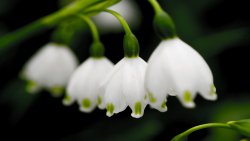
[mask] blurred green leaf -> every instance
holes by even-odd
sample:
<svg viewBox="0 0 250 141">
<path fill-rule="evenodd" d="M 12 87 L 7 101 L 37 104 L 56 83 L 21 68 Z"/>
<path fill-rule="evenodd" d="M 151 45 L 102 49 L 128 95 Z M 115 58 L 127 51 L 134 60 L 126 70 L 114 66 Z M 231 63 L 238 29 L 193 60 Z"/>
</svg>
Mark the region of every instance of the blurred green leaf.
<svg viewBox="0 0 250 141">
<path fill-rule="evenodd" d="M 166 11 L 170 13 L 170 15 L 173 19 L 175 23 L 177 31 L 177 34 L 181 36 L 184 40 L 190 40 L 195 39 L 200 36 L 202 35 L 203 29 L 200 22 L 199 23 L 198 17 L 194 11 L 192 11 L 192 8 L 194 7 L 189 7 L 189 5 L 184 3 L 186 2 L 185 1 L 179 0 L 173 0 L 175 1 L 170 1 L 165 3 L 165 5 L 162 5 Z"/>
<path fill-rule="evenodd" d="M 37 95 L 32 95 L 28 94 L 25 90 L 25 82 L 19 79 L 14 79 L 16 80 L 12 80 L 9 84 L 8 83 L 5 87 L 1 92 L 0 98 L 0 102 L 1 104 L 5 104 L 11 108 L 10 122 L 12 125 L 18 122 L 23 116 L 29 107 L 34 102 L 37 97 Z"/>
<path fill-rule="evenodd" d="M 210 9 L 211 7 L 211 6 L 215 5 L 220 2 L 222 1 L 214 0 L 197 0 L 199 1 L 195 0 L 191 0 L 187 1 L 183 0 L 181 1 L 185 2 L 185 4 L 189 5 L 190 9 L 190 10 L 194 11 L 197 15 L 201 15 L 203 14 L 202 12 L 207 9 Z"/>
<path fill-rule="evenodd" d="M 190 43 L 192 44 L 191 45 L 200 53 L 206 58 L 217 54 L 226 49 L 235 45 L 240 42 L 242 43 L 243 41 L 248 39 L 248 35 L 250 30 L 249 28 L 238 28 L 240 29 L 235 29 L 218 32 L 204 37 L 199 38 Z"/>
</svg>

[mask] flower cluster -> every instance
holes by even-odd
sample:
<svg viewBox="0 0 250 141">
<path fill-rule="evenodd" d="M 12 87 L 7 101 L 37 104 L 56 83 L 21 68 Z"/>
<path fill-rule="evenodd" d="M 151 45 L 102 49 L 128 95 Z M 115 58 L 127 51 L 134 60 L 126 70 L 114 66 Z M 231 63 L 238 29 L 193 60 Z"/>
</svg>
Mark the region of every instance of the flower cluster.
<svg viewBox="0 0 250 141">
<path fill-rule="evenodd" d="M 216 100 L 217 98 L 215 86 L 214 86 L 212 73 L 209 67 L 203 58 L 194 49 L 184 42 L 176 35 L 174 25 L 171 19 L 157 4 L 155 0 L 149 0 L 156 9 L 154 21 L 154 25 L 162 40 L 150 57 L 147 63 L 139 56 L 139 44 L 137 39 L 131 31 L 125 20 L 115 11 L 107 10 L 105 11 L 116 17 L 123 26 L 125 30 L 124 42 L 123 44 L 125 56 L 115 65 L 104 56 L 104 47 L 99 39 L 97 30 L 93 22 L 87 17 L 81 16 L 89 25 L 93 34 L 94 41 L 90 49 L 91 56 L 77 68 L 77 61 L 69 48 L 54 44 L 49 44 L 42 48 L 26 65 L 23 72 L 23 76 L 29 81 L 28 90 L 32 92 L 37 92 L 41 87 L 50 90 L 53 94 L 57 96 L 62 93 L 62 88 L 66 87 L 66 94 L 63 100 L 63 105 L 70 105 L 75 102 L 78 103 L 80 111 L 85 112 L 91 112 L 97 107 L 107 110 L 107 116 L 111 116 L 123 111 L 128 107 L 132 110 L 131 116 L 135 118 L 139 118 L 143 116 L 145 109 L 147 105 L 162 112 L 168 111 L 166 104 L 168 95 L 176 96 L 184 107 L 191 108 L 195 107 L 194 100 L 197 94 L 208 100 Z"/>
</svg>

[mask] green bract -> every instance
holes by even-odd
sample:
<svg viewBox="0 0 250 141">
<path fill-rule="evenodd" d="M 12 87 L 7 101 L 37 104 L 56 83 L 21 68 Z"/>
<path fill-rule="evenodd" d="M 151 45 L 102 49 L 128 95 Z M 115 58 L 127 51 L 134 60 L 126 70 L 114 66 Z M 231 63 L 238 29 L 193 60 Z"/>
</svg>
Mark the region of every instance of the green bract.
<svg viewBox="0 0 250 141">
<path fill-rule="evenodd" d="M 99 58 L 104 56 L 105 49 L 104 48 L 102 43 L 100 42 L 93 42 L 93 43 L 90 48 L 90 55 L 95 58 Z"/>
<path fill-rule="evenodd" d="M 175 37 L 176 35 L 176 31 L 174 23 L 170 16 L 165 12 L 164 11 L 160 11 L 155 14 L 153 24 L 156 32 L 162 39 L 171 38 Z"/>
<path fill-rule="evenodd" d="M 129 34 L 125 34 L 123 42 L 124 51 L 124 55 L 127 57 L 131 58 L 133 57 L 137 57 L 139 54 L 139 44 L 137 38 L 131 33 Z"/>
</svg>

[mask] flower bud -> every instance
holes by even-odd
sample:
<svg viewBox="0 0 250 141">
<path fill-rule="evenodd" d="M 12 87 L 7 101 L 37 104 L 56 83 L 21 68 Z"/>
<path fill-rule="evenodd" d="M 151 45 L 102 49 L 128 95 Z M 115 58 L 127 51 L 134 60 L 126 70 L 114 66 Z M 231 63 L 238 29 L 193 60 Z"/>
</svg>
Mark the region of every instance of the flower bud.
<svg viewBox="0 0 250 141">
<path fill-rule="evenodd" d="M 125 56 L 130 58 L 135 57 L 137 57 L 139 54 L 139 44 L 137 38 L 132 34 L 126 34 L 124 37 L 123 43 L 124 51 Z"/>
<path fill-rule="evenodd" d="M 104 48 L 102 43 L 100 42 L 93 42 L 93 43 L 90 48 L 90 55 L 95 58 L 99 58 L 104 56 L 105 49 Z"/>
<path fill-rule="evenodd" d="M 176 35 L 176 31 L 174 23 L 170 16 L 165 12 L 164 11 L 160 11 L 155 14 L 153 24 L 156 32 L 162 39 L 171 38 L 175 37 Z"/>
</svg>

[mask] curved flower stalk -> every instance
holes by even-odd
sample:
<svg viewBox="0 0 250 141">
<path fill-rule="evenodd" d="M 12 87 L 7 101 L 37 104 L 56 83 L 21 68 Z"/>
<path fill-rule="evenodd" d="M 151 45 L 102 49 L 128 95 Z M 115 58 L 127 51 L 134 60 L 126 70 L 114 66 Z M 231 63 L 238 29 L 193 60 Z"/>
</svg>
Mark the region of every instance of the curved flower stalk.
<svg viewBox="0 0 250 141">
<path fill-rule="evenodd" d="M 108 8 L 111 10 L 113 10 L 121 14 L 129 24 L 132 28 L 136 28 L 139 27 L 141 14 L 138 6 L 134 0 L 122 0 L 122 1 Z M 122 27 L 116 19 L 111 15 L 103 12 L 93 17 L 93 19 L 97 24 L 102 33 L 113 32 L 117 32 L 122 31 Z"/>
<path fill-rule="evenodd" d="M 104 57 L 100 58 L 96 58 L 90 57 L 77 68 L 73 74 L 71 78 L 67 87 L 67 94 L 63 102 L 64 105 L 69 105 L 73 103 L 75 100 L 79 104 L 80 110 L 84 112 L 89 112 L 93 111 L 97 104 L 102 102 L 100 101 L 102 101 L 101 97 L 98 92 L 98 86 L 99 86 L 101 82 L 111 70 L 113 67 L 113 63 L 108 60 L 108 59 Z"/>
<path fill-rule="evenodd" d="M 213 77 L 210 69 L 205 61 L 194 49 L 184 42 L 177 37 L 162 41 L 158 46 L 151 56 L 148 62 L 148 68 L 146 74 L 146 87 L 149 93 L 150 105 L 160 111 L 165 111 L 161 109 L 161 105 L 165 100 L 168 94 L 171 95 L 177 96 L 183 105 L 188 108 L 192 108 L 195 107 L 195 103 L 193 101 L 197 93 L 198 93 L 204 98 L 208 100 L 216 100 L 217 98 L 216 91 L 213 82 Z"/>
<path fill-rule="evenodd" d="M 100 93 L 104 93 L 104 100 L 102 104 L 101 103 L 100 108 L 102 108 L 106 107 L 107 111 L 107 116 L 111 116 L 115 113 L 118 113 L 126 109 L 127 105 L 131 108 L 132 112 L 131 116 L 135 118 L 139 118 L 143 116 L 144 110 L 147 104 L 146 93 L 146 91 L 144 85 L 144 78 L 147 65 L 146 62 L 139 57 L 132 58 L 124 57 L 122 60 L 117 63 L 111 73 L 106 78 L 101 86 L 101 90 Z"/>
<path fill-rule="evenodd" d="M 64 88 L 67 84 L 70 77 L 72 73 L 75 69 L 76 68 L 78 63 L 76 58 L 73 53 L 67 46 L 61 45 L 54 43 L 48 43 L 37 52 L 27 63 L 24 67 L 23 71 L 22 72 L 22 77 L 28 81 L 27 90 L 31 93 L 37 93 L 43 88 L 49 91 L 54 95 L 52 96 L 60 96 L 62 93 Z"/>
</svg>

